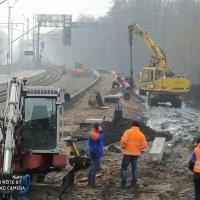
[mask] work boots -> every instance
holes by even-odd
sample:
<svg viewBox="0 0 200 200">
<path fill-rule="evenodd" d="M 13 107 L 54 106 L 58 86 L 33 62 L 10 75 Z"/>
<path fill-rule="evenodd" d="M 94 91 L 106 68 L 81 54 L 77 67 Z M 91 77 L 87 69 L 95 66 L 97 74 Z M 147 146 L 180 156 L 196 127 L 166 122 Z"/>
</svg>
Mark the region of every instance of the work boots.
<svg viewBox="0 0 200 200">
<path fill-rule="evenodd" d="M 88 182 L 87 186 L 91 187 L 92 188 L 96 188 L 96 184 L 94 183 Z"/>
<path fill-rule="evenodd" d="M 121 182 L 121 189 L 126 189 L 126 183 Z"/>
</svg>

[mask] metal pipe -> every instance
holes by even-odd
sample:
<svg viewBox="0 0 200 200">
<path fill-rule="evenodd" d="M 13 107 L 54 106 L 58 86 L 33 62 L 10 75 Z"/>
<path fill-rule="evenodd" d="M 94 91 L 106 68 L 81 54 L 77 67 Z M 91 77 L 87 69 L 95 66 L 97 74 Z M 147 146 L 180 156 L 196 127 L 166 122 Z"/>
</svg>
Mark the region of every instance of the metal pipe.
<svg viewBox="0 0 200 200">
<path fill-rule="evenodd" d="M 18 116 L 16 113 L 20 112 L 15 110 L 19 107 L 18 92 L 18 83 L 16 82 L 12 82 L 12 81 L 16 81 L 13 79 L 11 82 L 9 94 L 9 99 L 7 107 L 7 113 L 6 123 L 7 125 L 5 143 L 4 155 L 3 164 L 3 174 L 9 174 L 11 173 L 12 165 L 12 156 L 15 144 L 14 141 L 14 134 L 15 126 L 17 122 Z"/>
</svg>

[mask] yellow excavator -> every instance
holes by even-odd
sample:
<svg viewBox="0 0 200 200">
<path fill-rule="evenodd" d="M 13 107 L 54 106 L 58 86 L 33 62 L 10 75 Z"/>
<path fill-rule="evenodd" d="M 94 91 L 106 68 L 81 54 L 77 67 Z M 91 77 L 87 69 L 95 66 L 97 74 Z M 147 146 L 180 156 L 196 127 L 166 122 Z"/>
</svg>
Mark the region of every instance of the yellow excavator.
<svg viewBox="0 0 200 200">
<path fill-rule="evenodd" d="M 144 67 L 139 74 L 139 91 L 140 95 L 145 95 L 147 91 L 149 93 L 148 98 L 148 104 L 151 106 L 156 106 L 160 103 L 165 102 L 171 102 L 172 106 L 179 108 L 183 105 L 182 104 L 181 94 L 189 91 L 189 80 L 182 76 L 177 76 L 173 73 L 168 65 L 165 53 L 163 51 L 153 40 L 149 32 L 144 30 L 140 25 L 136 24 L 128 26 L 129 32 L 129 36 L 131 39 L 133 33 L 138 36 L 142 38 L 147 47 L 153 51 L 153 55 L 151 60 L 151 64 L 147 67 Z"/>
</svg>

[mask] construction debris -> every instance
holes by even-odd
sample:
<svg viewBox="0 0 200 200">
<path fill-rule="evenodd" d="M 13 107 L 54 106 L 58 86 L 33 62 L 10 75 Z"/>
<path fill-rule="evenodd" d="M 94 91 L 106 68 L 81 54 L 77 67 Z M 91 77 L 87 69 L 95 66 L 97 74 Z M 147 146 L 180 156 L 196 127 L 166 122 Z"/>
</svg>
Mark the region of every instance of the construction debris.
<svg viewBox="0 0 200 200">
<path fill-rule="evenodd" d="M 108 103 L 114 103 L 118 100 L 119 100 L 121 96 L 122 98 L 122 94 L 118 93 L 120 94 L 112 95 L 108 95 L 104 97 L 104 102 L 108 102 L 106 103 L 110 102 Z"/>
<path fill-rule="evenodd" d="M 116 146 L 116 144 L 112 144 L 108 146 L 108 151 L 119 153 L 121 153 L 121 148 L 120 150 L 119 145 L 118 142 Z"/>
<path fill-rule="evenodd" d="M 100 106 L 101 107 L 105 107 L 105 106 L 102 99 L 101 95 L 99 91 L 96 91 L 92 92 L 90 96 L 88 101 L 88 105 L 92 107 L 96 107 Z"/>
</svg>

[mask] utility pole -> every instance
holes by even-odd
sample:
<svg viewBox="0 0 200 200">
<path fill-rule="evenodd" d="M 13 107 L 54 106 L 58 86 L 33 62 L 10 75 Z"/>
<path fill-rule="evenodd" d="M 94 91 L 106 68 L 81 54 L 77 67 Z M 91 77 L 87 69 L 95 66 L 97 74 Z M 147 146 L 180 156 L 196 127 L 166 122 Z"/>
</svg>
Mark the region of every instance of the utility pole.
<svg viewBox="0 0 200 200">
<path fill-rule="evenodd" d="M 26 51 L 28 49 L 28 45 L 29 35 L 29 30 L 28 32 L 29 28 L 29 19 L 25 20 L 27 21 L 27 38 L 26 47 Z"/>
<path fill-rule="evenodd" d="M 38 28 L 37 33 L 37 54 L 36 58 L 37 60 L 37 64 L 41 63 L 40 62 L 40 25 L 39 14 L 37 18 L 38 27 L 36 28 Z"/>
<path fill-rule="evenodd" d="M 35 46 L 35 29 L 33 29 L 32 32 L 32 49 L 33 53 L 32 62 L 34 65 L 35 68 L 35 59 L 36 55 Z M 33 16 L 33 28 L 35 25 L 35 16 Z"/>
<path fill-rule="evenodd" d="M 28 51 L 29 41 L 29 19 L 28 18 L 26 19 L 27 25 L 27 32 L 26 45 L 26 51 Z M 30 63 L 29 62 L 29 59 L 27 55 L 26 57 L 26 64 Z"/>
<path fill-rule="evenodd" d="M 13 62 L 13 44 L 11 43 L 10 46 L 11 46 L 10 49 L 10 56 L 11 54 L 10 59 L 10 64 L 14 63 Z M 11 25 L 12 26 L 11 31 L 11 41 L 13 40 L 13 19 Z"/>
<path fill-rule="evenodd" d="M 8 3 L 8 33 L 6 34 L 8 34 L 7 38 L 8 36 L 7 43 L 7 64 L 10 64 L 10 51 L 11 53 L 10 48 L 10 32 L 11 18 L 11 6 L 9 4 L 9 0 Z"/>
<path fill-rule="evenodd" d="M 129 38 L 130 52 L 130 92 L 133 93 L 134 84 L 132 83 L 134 83 L 133 80 L 133 62 L 132 55 L 133 57 L 132 52 L 133 54 L 132 50 L 132 46 L 133 36 L 132 29 L 132 25 L 130 25 L 128 26 L 129 34 Z"/>
</svg>

